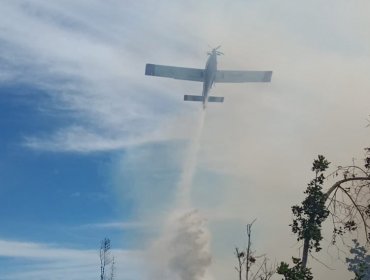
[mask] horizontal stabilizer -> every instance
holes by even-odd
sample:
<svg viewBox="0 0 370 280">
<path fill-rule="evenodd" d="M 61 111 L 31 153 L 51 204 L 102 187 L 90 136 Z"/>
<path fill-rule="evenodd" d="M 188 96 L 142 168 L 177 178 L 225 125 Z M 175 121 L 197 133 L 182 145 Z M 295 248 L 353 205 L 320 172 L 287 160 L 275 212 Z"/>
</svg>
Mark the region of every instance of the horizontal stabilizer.
<svg viewBox="0 0 370 280">
<path fill-rule="evenodd" d="M 203 96 L 189 95 L 184 95 L 184 100 L 187 101 L 198 101 L 202 102 L 203 100 Z"/>
<path fill-rule="evenodd" d="M 222 102 L 224 101 L 224 97 L 221 97 L 211 96 L 209 97 L 208 98 L 208 102 Z"/>
</svg>

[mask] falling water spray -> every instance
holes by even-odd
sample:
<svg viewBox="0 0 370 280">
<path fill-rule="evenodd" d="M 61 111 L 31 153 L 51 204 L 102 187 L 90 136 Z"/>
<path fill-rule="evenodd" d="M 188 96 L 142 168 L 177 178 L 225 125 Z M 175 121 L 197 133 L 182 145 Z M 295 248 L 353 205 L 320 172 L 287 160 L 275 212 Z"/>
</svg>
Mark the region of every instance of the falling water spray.
<svg viewBox="0 0 370 280">
<path fill-rule="evenodd" d="M 177 209 L 185 210 L 191 208 L 191 193 L 192 185 L 196 169 L 199 150 L 200 146 L 201 138 L 204 126 L 206 110 L 202 110 L 198 119 L 198 122 L 194 132 L 194 135 L 190 142 L 188 150 L 186 154 L 184 165 L 179 182 L 177 187 L 178 191 L 176 201 L 176 205 Z"/>
<path fill-rule="evenodd" d="M 200 215 L 199 211 L 192 209 L 191 200 L 191 193 L 192 185 L 197 165 L 197 158 L 200 146 L 201 138 L 205 120 L 205 110 L 201 110 L 197 125 L 186 155 L 184 165 L 177 188 L 177 196 L 174 210 L 168 217 L 161 236 L 153 245 L 150 251 L 151 260 L 155 267 L 154 275 L 156 279 L 175 280 L 195 280 L 210 279 L 207 269 L 211 263 L 210 244 L 210 235 L 208 230 L 205 225 L 205 219 Z"/>
</svg>

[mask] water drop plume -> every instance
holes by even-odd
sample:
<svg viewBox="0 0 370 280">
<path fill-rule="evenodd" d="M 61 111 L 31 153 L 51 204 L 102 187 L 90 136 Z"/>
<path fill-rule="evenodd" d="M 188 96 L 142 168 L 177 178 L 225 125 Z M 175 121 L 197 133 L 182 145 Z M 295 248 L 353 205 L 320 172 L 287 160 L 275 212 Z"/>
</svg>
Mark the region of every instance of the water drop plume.
<svg viewBox="0 0 370 280">
<path fill-rule="evenodd" d="M 197 162 L 200 145 L 202 133 L 204 127 L 206 112 L 205 110 L 202 110 L 199 115 L 198 121 L 194 124 L 196 125 L 193 138 L 191 139 L 185 158 L 184 164 L 178 186 L 177 200 L 176 207 L 180 209 L 189 209 L 191 206 L 191 193 L 192 185 L 197 165 Z"/>
<path fill-rule="evenodd" d="M 180 280 L 197 280 L 212 279 L 207 271 L 208 268 L 211 263 L 210 242 L 211 239 L 210 234 L 205 224 L 205 220 L 200 214 L 198 210 L 192 209 L 191 200 L 191 193 L 194 176 L 196 171 L 198 155 L 199 151 L 202 133 L 205 121 L 205 110 L 201 110 L 195 127 L 194 135 L 189 144 L 186 154 L 182 171 L 177 187 L 177 195 L 175 199 L 175 206 L 171 214 L 169 214 L 163 228 L 161 236 L 153 243 L 149 251 L 150 261 L 153 266 L 153 272 L 152 276 L 157 279 Z"/>
</svg>

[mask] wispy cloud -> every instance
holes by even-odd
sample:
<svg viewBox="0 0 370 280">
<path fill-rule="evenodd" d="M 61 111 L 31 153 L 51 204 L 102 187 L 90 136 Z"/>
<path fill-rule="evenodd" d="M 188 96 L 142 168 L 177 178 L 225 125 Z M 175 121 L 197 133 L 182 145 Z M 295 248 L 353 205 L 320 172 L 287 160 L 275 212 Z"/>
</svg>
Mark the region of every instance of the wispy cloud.
<svg viewBox="0 0 370 280">
<path fill-rule="evenodd" d="M 88 224 L 80 226 L 80 227 L 84 228 L 107 229 L 125 230 L 136 229 L 142 229 L 148 227 L 153 227 L 153 225 L 149 223 L 141 222 L 108 222 L 106 223 L 102 223 Z"/>
<path fill-rule="evenodd" d="M 65 279 L 65 278 L 78 280 L 81 279 L 93 279 L 99 277 L 99 259 L 98 250 L 87 250 L 66 248 L 50 244 L 34 243 L 4 240 L 0 240 L 0 257 L 7 258 L 15 265 L 19 262 L 17 271 L 8 268 L 2 276 L 2 279 Z M 116 249 L 111 252 L 115 256 L 116 262 L 117 274 L 124 279 L 140 279 L 138 267 L 140 266 L 141 252 L 137 251 L 121 250 Z M 22 265 L 25 261 L 29 261 L 24 265 Z"/>
<path fill-rule="evenodd" d="M 24 145 L 29 148 L 40 150 L 56 152 L 75 152 L 84 153 L 115 150 L 126 148 L 135 145 L 143 144 L 149 141 L 157 141 L 164 140 L 154 135 L 130 136 L 125 137 L 119 134 L 115 136 L 111 135 L 111 131 L 105 134 L 93 129 L 92 130 L 88 130 L 81 126 L 73 126 L 65 128 L 59 130 L 52 135 L 43 137 L 29 136 L 24 137 L 25 141 Z"/>
<path fill-rule="evenodd" d="M 149 93 L 149 84 L 145 82 L 144 67 L 147 60 L 145 47 L 149 40 L 154 41 L 163 37 L 161 28 L 153 26 L 154 30 L 144 36 L 140 29 L 148 29 L 147 23 L 141 22 L 136 18 L 141 15 L 138 9 L 146 6 L 131 4 L 124 8 L 118 3 L 113 2 L 108 6 L 98 1 L 89 2 L 89 9 L 72 3 L 56 4 L 47 4 L 37 1 L 29 5 L 22 1 L 4 2 L 0 23 L 3 27 L 0 31 L 2 58 L 10 67 L 2 69 L 1 78 L 15 82 L 22 82 L 42 89 L 53 98 L 42 109 L 52 113 L 54 109 L 64 113 L 73 124 L 55 128 L 55 130 L 25 137 L 25 145 L 29 148 L 53 151 L 62 151 L 83 152 L 121 149 L 129 145 L 151 141 L 158 138 L 163 124 L 169 121 L 169 112 L 175 110 L 177 101 L 169 94 L 170 88 L 152 85 Z M 121 13 L 110 15 L 115 8 Z M 108 12 L 110 20 L 106 19 Z"/>
<path fill-rule="evenodd" d="M 56 260 L 67 260 L 71 258 L 80 259 L 86 259 L 91 261 L 92 253 L 94 251 L 82 251 L 70 249 L 61 248 L 53 247 L 49 245 L 45 244 L 33 243 L 12 241 L 0 240 L 0 255 L 4 257 L 18 257 L 35 259 Z"/>
</svg>

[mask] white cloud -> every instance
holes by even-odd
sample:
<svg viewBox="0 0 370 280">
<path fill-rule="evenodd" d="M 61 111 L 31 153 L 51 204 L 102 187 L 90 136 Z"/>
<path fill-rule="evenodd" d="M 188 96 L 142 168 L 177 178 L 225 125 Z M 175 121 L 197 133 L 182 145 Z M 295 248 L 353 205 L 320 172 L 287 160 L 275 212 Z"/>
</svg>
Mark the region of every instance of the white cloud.
<svg viewBox="0 0 370 280">
<path fill-rule="evenodd" d="M 78 259 L 91 259 L 92 255 L 92 251 L 82 251 L 70 249 L 60 248 L 53 248 L 47 245 L 43 244 L 22 242 L 2 240 L 0 240 L 0 255 L 4 257 L 13 257 L 32 258 L 52 260 L 67 260 L 72 257 Z"/>
<path fill-rule="evenodd" d="M 100 223 L 83 225 L 80 227 L 85 228 L 89 228 L 108 229 L 129 230 L 132 229 L 140 229 L 145 228 L 150 226 L 153 227 L 153 225 L 149 223 L 141 222 L 133 221 L 135 222 L 112 222 Z"/>
<path fill-rule="evenodd" d="M 123 138 L 118 135 L 114 137 L 111 134 L 111 138 L 106 137 L 103 132 L 93 131 L 86 130 L 84 127 L 78 126 L 73 126 L 61 129 L 51 136 L 42 137 L 26 136 L 24 145 L 27 147 L 39 150 L 59 152 L 78 152 L 83 153 L 105 151 L 121 149 L 131 146 L 140 144 L 150 140 L 153 141 L 157 141 L 161 139 L 155 135 L 147 135 L 145 140 L 139 137 L 130 136 Z"/>
<path fill-rule="evenodd" d="M 8 268 L 2 276 L 2 279 L 15 279 L 19 280 L 24 279 L 30 280 L 37 279 L 71 279 L 75 280 L 84 279 L 96 279 L 99 275 L 100 264 L 98 250 L 90 250 L 74 249 L 57 246 L 50 244 L 34 243 L 4 240 L 0 240 L 0 256 L 9 259 L 15 266 L 19 261 L 18 271 Z M 122 250 L 112 249 L 111 253 L 115 256 L 117 272 L 117 276 L 123 279 L 139 279 L 144 276 L 139 273 L 140 261 L 143 254 L 139 251 Z M 25 260 L 29 263 L 24 264 Z"/>
<path fill-rule="evenodd" d="M 114 3 L 108 7 L 97 1 L 89 3 L 89 10 L 78 5 L 56 4 L 43 5 L 40 1 L 29 5 L 21 1 L 4 3 L 2 13 L 9 15 L 1 17 L 0 23 L 3 27 L 0 32 L 2 59 L 12 66 L 9 71 L 3 70 L 2 77 L 9 79 L 14 76 L 13 82 L 23 82 L 41 88 L 53 98 L 42 109 L 52 113 L 54 109 L 63 112 L 75 124 L 59 128 L 47 136 L 40 137 L 39 135 L 26 137 L 26 145 L 32 148 L 59 151 L 78 151 L 83 152 L 120 149 L 131 143 L 139 143 L 152 141 L 152 135 L 161 130 L 162 123 L 168 122 L 169 115 L 166 111 L 175 110 L 177 101 L 167 93 L 172 89 L 148 84 L 148 79 L 143 75 L 146 58 L 143 54 L 144 50 L 136 46 L 144 46 L 148 36 L 143 37 L 139 29 L 147 27 L 145 23 L 136 22 L 135 17 L 141 13 L 127 8 L 116 22 L 106 20 L 107 13 L 116 7 L 122 11 L 121 4 Z M 121 22 L 121 16 L 133 18 L 128 22 Z M 154 37 L 159 30 L 150 33 Z M 134 42 L 135 46 L 129 46 Z"/>
</svg>

